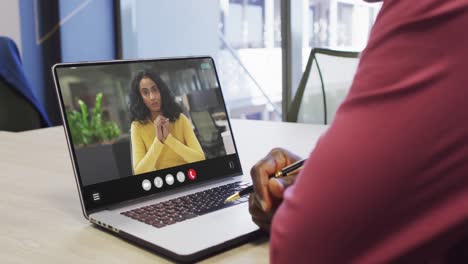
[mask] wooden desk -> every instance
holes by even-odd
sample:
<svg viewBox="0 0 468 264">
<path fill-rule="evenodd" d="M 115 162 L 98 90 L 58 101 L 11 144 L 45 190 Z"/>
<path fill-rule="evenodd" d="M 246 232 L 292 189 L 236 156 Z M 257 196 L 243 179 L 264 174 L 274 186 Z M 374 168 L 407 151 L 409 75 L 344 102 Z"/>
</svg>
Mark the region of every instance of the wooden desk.
<svg viewBox="0 0 468 264">
<path fill-rule="evenodd" d="M 62 126 L 17 133 L 0 132 L 0 209 L 1 213 L 0 224 L 0 259 L 2 263 L 169 263 L 169 261 L 105 232 L 99 230 L 86 221 L 82 214 L 64 133 Z M 272 148 L 278 146 L 285 147 L 304 157 L 310 152 L 319 136 L 326 129 L 325 126 L 243 120 L 232 120 L 233 129 L 246 179 L 252 165 Z M 202 263 L 268 263 L 268 241 L 254 241 L 204 260 Z"/>
</svg>

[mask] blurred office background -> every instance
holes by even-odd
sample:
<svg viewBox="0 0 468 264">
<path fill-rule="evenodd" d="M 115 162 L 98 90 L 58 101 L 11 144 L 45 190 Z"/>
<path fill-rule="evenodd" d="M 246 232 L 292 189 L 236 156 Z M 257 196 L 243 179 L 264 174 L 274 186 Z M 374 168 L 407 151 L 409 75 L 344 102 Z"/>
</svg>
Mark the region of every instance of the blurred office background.
<svg viewBox="0 0 468 264">
<path fill-rule="evenodd" d="M 18 46 L 23 63 L 25 74 L 29 81 L 33 93 L 47 113 L 52 124 L 57 125 L 61 123 L 50 68 L 54 64 L 59 62 L 203 55 L 211 55 L 215 60 L 230 117 L 278 121 L 285 120 L 285 115 L 298 86 L 312 48 L 324 47 L 339 50 L 363 51 L 381 4 L 369 4 L 361 0 L 200 0 L 194 1 L 174 0 L 10 0 L 0 2 L 0 35 L 12 38 Z M 186 89 L 194 89 L 193 80 L 187 79 Z M 118 99 L 106 98 L 111 102 Z"/>
</svg>

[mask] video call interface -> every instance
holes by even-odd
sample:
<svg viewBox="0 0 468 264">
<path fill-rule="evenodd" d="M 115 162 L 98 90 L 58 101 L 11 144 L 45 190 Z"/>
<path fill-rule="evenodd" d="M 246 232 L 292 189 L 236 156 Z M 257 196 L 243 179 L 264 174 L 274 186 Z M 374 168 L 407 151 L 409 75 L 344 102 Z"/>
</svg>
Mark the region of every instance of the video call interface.
<svg viewBox="0 0 468 264">
<path fill-rule="evenodd" d="M 55 69 L 62 97 L 69 133 L 74 149 L 75 160 L 83 186 L 94 186 L 107 182 L 130 177 L 138 177 L 142 179 L 149 175 L 156 175 L 160 171 L 166 172 L 141 182 L 141 189 L 145 191 L 175 185 L 181 185 L 195 181 L 201 176 L 198 170 L 189 164 L 200 164 L 236 153 L 227 118 L 226 110 L 212 60 L 208 58 L 194 58 L 190 59 L 123 62 L 117 63 L 61 66 Z M 231 160 L 228 166 L 234 166 Z"/>
</svg>

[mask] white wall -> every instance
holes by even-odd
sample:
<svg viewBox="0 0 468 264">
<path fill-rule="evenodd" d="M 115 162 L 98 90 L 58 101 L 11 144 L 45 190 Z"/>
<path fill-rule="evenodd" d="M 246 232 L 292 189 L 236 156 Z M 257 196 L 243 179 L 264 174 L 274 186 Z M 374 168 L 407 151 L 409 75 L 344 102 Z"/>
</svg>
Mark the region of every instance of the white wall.
<svg viewBox="0 0 468 264">
<path fill-rule="evenodd" d="M 211 0 L 199 0 L 195 1 L 179 0 L 126 0 L 121 2 L 122 8 L 122 16 L 123 52 L 124 58 L 143 58 L 200 55 L 211 55 L 218 51 L 220 44 L 218 34 L 218 29 L 220 12 L 219 1 Z"/>
<path fill-rule="evenodd" d="M 9 37 L 13 39 L 16 43 L 21 52 L 21 33 L 20 29 L 19 6 L 19 0 L 8 0 L 6 1 L 0 1 L 0 35 Z"/>
</svg>

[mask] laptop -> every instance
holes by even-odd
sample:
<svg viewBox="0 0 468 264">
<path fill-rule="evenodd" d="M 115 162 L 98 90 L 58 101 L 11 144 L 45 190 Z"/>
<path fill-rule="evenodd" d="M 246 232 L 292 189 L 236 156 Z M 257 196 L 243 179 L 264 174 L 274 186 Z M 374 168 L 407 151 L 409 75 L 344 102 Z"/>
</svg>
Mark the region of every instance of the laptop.
<svg viewBox="0 0 468 264">
<path fill-rule="evenodd" d="M 83 213 L 86 219 L 117 236 L 152 250 L 175 261 L 192 262 L 246 242 L 258 235 L 259 228 L 251 221 L 246 196 L 232 203 L 223 204 L 227 197 L 247 186 L 242 180 L 243 173 L 214 62 L 211 57 L 176 58 L 69 63 L 57 64 L 52 68 L 65 131 Z"/>
</svg>

